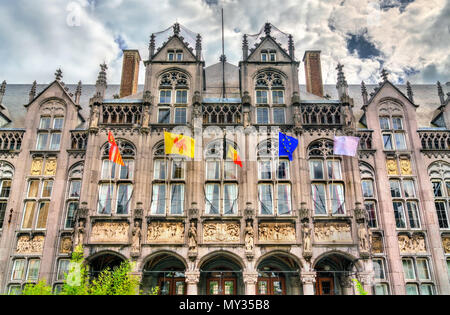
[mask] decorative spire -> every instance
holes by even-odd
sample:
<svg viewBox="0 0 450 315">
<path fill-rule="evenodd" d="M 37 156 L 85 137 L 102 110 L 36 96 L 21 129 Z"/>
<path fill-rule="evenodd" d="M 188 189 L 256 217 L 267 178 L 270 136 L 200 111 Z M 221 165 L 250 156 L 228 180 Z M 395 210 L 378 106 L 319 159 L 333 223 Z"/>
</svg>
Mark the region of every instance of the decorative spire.
<svg viewBox="0 0 450 315">
<path fill-rule="evenodd" d="M 363 105 L 367 105 L 368 103 L 368 94 L 367 89 L 365 85 L 365 83 L 366 82 L 362 81 L 361 86 L 361 91 L 363 99 Z"/>
<path fill-rule="evenodd" d="M 63 77 L 62 71 L 60 68 L 56 70 L 55 75 L 55 80 L 57 81 L 61 81 L 61 80 Z"/>
<path fill-rule="evenodd" d="M 75 96 L 75 104 L 80 104 L 80 100 L 82 92 L 82 83 L 83 82 L 79 81 L 76 89 Z"/>
<path fill-rule="evenodd" d="M 155 36 L 153 33 L 150 37 L 149 52 L 149 59 L 151 60 L 153 58 L 155 51 Z"/>
<path fill-rule="evenodd" d="M 196 41 L 196 55 L 198 60 L 201 60 L 202 44 L 202 38 L 200 34 L 197 34 Z"/>
<path fill-rule="evenodd" d="M 104 63 L 100 65 L 101 71 L 99 72 L 98 79 L 96 83 L 96 96 L 102 97 L 103 99 L 107 86 L 106 70 L 108 69 L 107 65 Z"/>
<path fill-rule="evenodd" d="M 173 31 L 175 36 L 179 36 L 180 32 L 180 25 L 179 23 L 175 23 L 173 27 Z"/>
<path fill-rule="evenodd" d="M 243 60 L 245 61 L 248 57 L 248 49 L 249 51 L 248 43 L 248 39 L 247 34 L 244 34 L 242 47 L 243 51 Z"/>
<path fill-rule="evenodd" d="M 339 99 L 342 99 L 342 97 L 347 95 L 348 97 L 348 85 L 343 71 L 344 65 L 338 63 L 336 69 L 338 72 L 338 76 L 337 83 L 336 87 L 338 91 Z"/>
<path fill-rule="evenodd" d="M 6 91 L 6 81 L 3 81 L 0 87 L 0 105 L 2 104 L 2 100 Z"/>
<path fill-rule="evenodd" d="M 295 57 L 295 48 L 294 44 L 293 37 L 290 33 L 289 35 L 289 39 L 288 43 L 289 49 L 289 54 L 293 60 Z"/>
<path fill-rule="evenodd" d="M 264 29 L 264 31 L 266 35 L 267 36 L 269 37 L 271 33 L 271 29 L 272 27 L 270 23 L 266 23 Z"/>
<path fill-rule="evenodd" d="M 34 81 L 31 88 L 29 95 L 29 103 L 30 103 L 34 100 L 36 93 L 36 89 L 37 83 L 38 82 Z"/>
<path fill-rule="evenodd" d="M 383 80 L 383 82 L 387 82 L 388 80 L 388 75 L 389 75 L 387 70 L 383 68 L 381 72 L 381 76 Z"/>
<path fill-rule="evenodd" d="M 414 97 L 411 85 L 409 81 L 407 81 L 407 94 L 408 98 L 411 102 L 412 103 L 414 104 Z"/>
<path fill-rule="evenodd" d="M 442 87 L 440 82 L 439 81 L 437 82 L 438 96 L 439 96 L 441 105 L 444 105 L 445 101 L 445 98 Z"/>
</svg>

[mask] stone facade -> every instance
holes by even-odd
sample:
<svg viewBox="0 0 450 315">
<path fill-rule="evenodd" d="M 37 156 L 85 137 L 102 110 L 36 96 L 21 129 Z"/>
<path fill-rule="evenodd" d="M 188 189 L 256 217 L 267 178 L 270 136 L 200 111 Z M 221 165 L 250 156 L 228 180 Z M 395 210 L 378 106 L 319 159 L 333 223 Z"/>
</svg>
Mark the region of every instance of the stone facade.
<svg viewBox="0 0 450 315">
<path fill-rule="evenodd" d="M 125 259 L 134 260 L 144 291 L 159 285 L 163 294 L 356 294 L 351 279 L 358 279 L 369 294 L 428 294 L 450 294 L 448 268 L 450 256 L 448 211 L 450 196 L 449 132 L 438 117 L 448 117 L 449 98 L 440 90 L 441 102 L 434 116 L 429 119 L 437 128 L 424 129 L 418 126 L 417 109 L 410 90 L 407 97 L 383 74 L 383 80 L 370 97 L 363 82 L 362 89 L 363 104 L 356 104 L 349 94 L 342 67 L 338 66 L 338 99 L 332 100 L 301 92 L 298 80 L 299 62 L 295 59 L 292 35 L 285 39 L 290 44 L 285 48 L 272 34 L 269 23 L 249 50 L 249 38 L 243 38 L 243 58 L 238 67 L 225 63 L 225 90 L 222 85 L 222 65 L 205 68 L 201 55 L 201 36 L 192 44 L 185 42 L 180 25 L 175 24 L 173 31 L 160 47 L 156 47 L 157 38 L 151 37 L 149 59 L 144 62 L 146 75 L 143 90 L 123 98 L 107 99 L 107 66 L 101 66 L 95 92 L 88 104 L 80 104 L 81 84 L 74 97 L 63 84 L 61 71 L 57 71 L 56 80 L 38 94 L 34 85 L 27 105 L 24 128 L 3 128 L 0 133 L 0 178 L 2 182 L 1 198 L 0 279 L 1 293 L 16 292 L 28 281 L 46 279 L 57 288 L 62 282 L 61 274 L 73 248 L 82 243 L 93 277 L 105 267 L 113 267 Z M 164 130 L 195 137 L 195 159 L 164 155 Z M 361 137 L 357 157 L 333 155 L 333 137 L 343 135 Z M 278 132 L 297 138 L 300 144 L 291 161 L 278 157 Z M 114 134 L 127 167 L 122 168 L 108 164 L 108 131 Z M 242 169 L 223 157 L 224 144 L 236 148 L 243 162 Z M 126 67 L 125 84 L 135 92 L 135 62 Z M 310 79 L 314 87 L 323 87 L 316 74 Z M 2 85 L 0 103 L 6 91 Z M 320 62 L 314 71 L 320 71 Z"/>
</svg>

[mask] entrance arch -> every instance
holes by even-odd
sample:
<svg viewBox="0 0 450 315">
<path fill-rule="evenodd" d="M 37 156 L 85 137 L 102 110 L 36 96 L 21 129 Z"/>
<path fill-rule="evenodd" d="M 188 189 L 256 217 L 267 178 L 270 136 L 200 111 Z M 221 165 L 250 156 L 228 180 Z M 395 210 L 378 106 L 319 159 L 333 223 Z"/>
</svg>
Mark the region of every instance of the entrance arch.
<svg viewBox="0 0 450 315">
<path fill-rule="evenodd" d="M 185 274 L 186 266 L 184 261 L 179 257 L 171 253 L 162 252 L 151 256 L 145 264 L 143 270 L 142 290 L 146 293 L 151 292 L 154 288 L 158 287 L 158 294 L 163 295 L 186 295 L 186 287 Z"/>
<path fill-rule="evenodd" d="M 121 265 L 125 260 L 125 258 L 119 254 L 112 252 L 103 252 L 98 254 L 88 259 L 89 271 L 89 275 L 94 278 L 98 277 L 101 272 L 107 269 L 113 270 Z"/>
</svg>

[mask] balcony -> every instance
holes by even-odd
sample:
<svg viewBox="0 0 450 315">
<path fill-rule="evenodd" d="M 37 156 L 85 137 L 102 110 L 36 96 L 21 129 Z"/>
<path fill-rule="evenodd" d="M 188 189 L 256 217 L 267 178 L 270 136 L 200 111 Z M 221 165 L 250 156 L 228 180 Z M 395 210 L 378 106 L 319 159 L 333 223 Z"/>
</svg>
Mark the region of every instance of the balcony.
<svg viewBox="0 0 450 315">
<path fill-rule="evenodd" d="M 439 151 L 450 151 L 450 130 L 443 129 L 434 129 L 422 129 L 417 131 L 421 140 L 422 148 L 422 152 Z"/>
<path fill-rule="evenodd" d="M 0 131 L 0 152 L 5 153 L 11 153 L 16 154 L 20 152 L 23 139 L 23 138 L 25 131 L 24 129 L 3 129 L 1 130 Z"/>
</svg>

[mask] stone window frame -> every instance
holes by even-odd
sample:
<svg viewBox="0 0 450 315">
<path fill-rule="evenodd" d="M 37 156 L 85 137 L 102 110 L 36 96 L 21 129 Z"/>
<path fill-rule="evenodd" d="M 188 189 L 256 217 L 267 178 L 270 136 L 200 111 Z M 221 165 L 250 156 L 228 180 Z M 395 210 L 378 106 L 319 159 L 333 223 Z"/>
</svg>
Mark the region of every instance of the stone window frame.
<svg viewBox="0 0 450 315">
<path fill-rule="evenodd" d="M 449 216 L 450 212 L 450 193 L 446 183 L 450 183 L 450 164 L 444 161 L 434 161 L 428 168 L 428 173 L 430 180 L 432 186 L 434 182 L 440 182 L 441 186 L 442 196 L 435 196 L 434 192 L 433 190 L 433 195 L 435 206 L 436 215 L 438 219 L 438 222 L 440 230 L 446 231 L 450 230 L 450 220 Z M 436 203 L 443 203 L 445 207 L 445 211 L 447 219 L 447 228 L 441 228 L 441 220 L 436 207 Z"/>
<path fill-rule="evenodd" d="M 436 295 L 437 293 L 432 265 L 428 256 L 413 256 L 407 255 L 409 256 L 401 256 L 402 267 L 405 283 L 405 289 L 406 291 L 406 286 L 411 285 L 415 285 L 418 291 L 418 295 L 422 295 L 422 285 L 431 285 L 433 291 L 432 295 Z M 429 279 L 419 279 L 419 271 L 418 267 L 417 260 L 425 260 L 427 265 L 427 269 L 429 274 Z M 404 260 L 412 261 L 412 265 L 415 278 L 413 279 L 406 279 L 405 274 L 403 263 Z"/>
<path fill-rule="evenodd" d="M 205 160 L 204 164 L 205 170 L 204 197 L 205 205 L 204 216 L 235 216 L 239 214 L 239 209 L 240 189 L 239 183 L 240 177 L 240 173 L 237 165 L 227 156 L 225 160 L 223 159 L 224 149 L 227 150 L 230 145 L 239 152 L 238 145 L 234 142 L 226 139 L 226 148 L 223 148 L 223 138 L 210 141 L 206 146 L 205 153 Z M 208 202 L 212 207 L 212 203 L 207 199 L 207 187 L 210 185 L 219 185 L 219 206 L 218 213 L 207 213 Z M 233 206 L 232 207 L 234 211 L 230 213 L 225 213 L 225 186 L 229 185 L 235 186 L 236 192 L 236 198 L 233 202 Z M 208 178 L 208 164 L 212 162 L 219 162 L 219 178 Z M 225 178 L 225 164 L 230 165 L 234 168 L 234 178 Z"/>
<path fill-rule="evenodd" d="M 176 68 L 165 71 L 159 75 L 158 106 L 157 120 L 156 123 L 159 124 L 171 124 L 184 125 L 187 123 L 188 115 L 188 106 L 191 95 L 190 90 L 190 83 L 191 79 L 189 74 L 179 69 Z M 185 108 L 186 112 L 186 122 L 182 123 L 175 123 L 175 112 L 177 108 Z M 160 123 L 160 119 L 159 115 L 160 109 L 169 109 L 169 121 Z M 161 91 L 170 91 L 171 93 L 170 102 L 165 102 L 161 103 Z M 178 102 L 177 95 L 179 90 L 180 91 L 186 92 L 186 102 Z"/>
<path fill-rule="evenodd" d="M 286 112 L 287 108 L 286 103 L 286 97 L 285 93 L 286 79 L 284 74 L 280 72 L 273 69 L 261 69 L 255 76 L 254 80 L 255 92 L 255 99 L 256 111 L 260 108 L 268 108 L 268 123 L 259 123 L 258 118 L 257 112 L 254 114 L 256 115 L 255 120 L 257 124 L 275 124 L 274 119 L 274 108 L 280 108 L 284 109 L 284 124 L 286 124 L 287 116 L 286 118 L 287 113 Z M 277 102 L 277 103 L 274 102 L 273 91 L 282 92 L 282 96 L 283 102 L 281 103 Z M 267 102 L 258 102 L 258 92 L 261 92 L 265 90 L 266 94 Z"/>
<path fill-rule="evenodd" d="M 257 163 L 257 173 L 258 171 L 257 181 L 258 215 L 265 217 L 283 217 L 292 216 L 294 212 L 292 195 L 293 191 L 292 175 L 291 168 L 291 163 L 287 157 L 278 157 L 278 139 L 273 138 L 269 138 L 259 142 L 256 149 Z M 262 204 L 263 200 L 261 199 L 260 190 L 264 186 L 271 186 L 271 200 L 272 204 L 271 213 L 263 213 L 263 209 Z M 286 213 L 279 213 L 280 203 L 279 195 L 281 186 L 288 186 L 289 188 L 288 199 L 280 199 L 283 203 L 287 202 L 290 211 Z M 261 177 L 261 162 L 270 162 L 270 172 L 271 176 L 268 180 Z M 287 163 L 288 174 L 287 178 L 279 178 L 278 173 L 280 162 Z"/>
<path fill-rule="evenodd" d="M 394 181 L 399 183 L 401 197 L 393 197 L 391 193 L 391 199 L 393 203 L 402 203 L 403 211 L 405 222 L 405 227 L 403 228 L 396 227 L 397 230 L 422 230 L 423 220 L 421 210 L 421 204 L 418 195 L 418 187 L 414 178 L 415 177 L 409 176 L 406 177 L 402 176 L 389 176 L 389 182 Z M 418 227 L 411 227 L 411 220 L 409 211 L 408 206 L 409 203 L 415 203 L 417 207 Z M 407 181 L 412 181 L 414 186 L 415 193 L 415 197 L 406 197 L 405 191 L 405 187 L 404 182 Z"/>
<path fill-rule="evenodd" d="M 378 115 L 379 121 L 378 127 L 380 128 L 381 138 L 384 151 L 390 151 L 388 152 L 397 151 L 404 152 L 410 150 L 408 149 L 412 147 L 408 139 L 408 133 L 406 128 L 406 124 L 404 112 L 403 108 L 401 104 L 394 100 L 387 100 L 380 102 L 380 107 Z M 405 148 L 401 149 L 397 148 L 396 138 L 395 134 L 403 134 L 403 137 Z M 393 148 L 385 148 L 384 135 L 390 135 L 391 143 Z M 389 129 L 384 129 L 381 123 L 381 118 L 387 118 L 389 122 Z M 401 128 L 395 128 L 394 120 L 399 118 L 401 119 Z"/>
<path fill-rule="evenodd" d="M 28 257 L 23 256 L 13 257 L 11 260 L 11 267 L 9 273 L 7 289 L 7 293 L 10 295 L 11 287 L 19 286 L 21 292 L 27 284 L 36 284 L 39 280 L 39 276 L 42 264 L 41 258 L 33 255 L 34 256 L 26 256 Z M 29 273 L 30 261 L 35 261 L 35 260 L 39 261 L 38 278 L 33 280 L 28 280 Z M 14 269 L 15 271 L 15 265 L 16 261 L 24 261 L 23 274 L 21 279 L 13 279 Z"/>
<path fill-rule="evenodd" d="M 56 264 L 56 270 L 54 278 L 53 288 L 55 289 L 56 286 L 64 284 L 65 278 L 63 274 L 63 279 L 59 279 L 59 274 L 61 270 L 61 262 L 64 261 L 68 262 L 67 269 L 68 267 L 67 271 L 71 270 L 70 269 L 70 258 L 64 257 L 60 257 L 62 258 L 58 258 Z"/>
<path fill-rule="evenodd" d="M 65 204 L 65 214 L 63 218 L 62 229 L 65 230 L 69 230 L 73 231 L 74 227 L 71 228 L 67 227 L 68 218 L 69 214 L 69 208 L 70 204 L 74 203 L 78 204 L 75 209 L 73 215 L 73 224 L 75 224 L 75 215 L 78 208 L 81 195 L 82 183 L 84 166 L 84 162 L 78 162 L 71 166 L 68 173 L 68 178 L 67 183 L 68 183 L 66 191 Z M 80 194 L 78 197 L 70 195 L 73 181 L 80 181 Z"/>
<path fill-rule="evenodd" d="M 381 224 L 379 219 L 380 217 L 379 210 L 378 193 L 376 185 L 375 174 L 374 170 L 372 166 L 364 162 L 359 163 L 361 178 L 361 185 L 363 188 L 363 182 L 367 181 L 371 182 L 373 192 L 373 196 L 364 196 L 364 189 L 362 189 L 363 195 L 363 204 L 367 212 L 366 203 L 373 203 L 375 208 L 375 220 L 376 226 L 369 226 L 370 229 L 379 229 Z M 369 217 L 370 219 L 370 214 Z"/>
<path fill-rule="evenodd" d="M 129 216 L 131 212 L 131 206 L 133 198 L 135 185 L 135 175 L 137 151 L 135 146 L 131 141 L 124 139 L 115 139 L 124 162 L 132 161 L 133 165 L 132 174 L 131 178 L 120 178 L 122 166 L 121 166 L 109 161 L 109 144 L 107 143 L 103 145 L 101 149 L 100 170 L 100 178 L 98 182 L 96 214 L 100 216 Z M 128 209 L 127 213 L 117 213 L 118 207 L 119 205 L 117 195 L 119 192 L 119 187 L 123 185 L 131 185 L 131 192 L 130 197 L 127 203 L 128 205 Z M 100 190 L 103 185 L 113 185 L 113 190 L 111 194 L 110 205 L 111 206 L 110 213 L 101 213 L 100 208 Z M 106 170 L 108 177 L 103 178 L 103 172 L 105 164 L 109 169 Z M 114 178 L 111 178 L 112 172 L 114 172 Z"/>
<path fill-rule="evenodd" d="M 180 157 L 175 158 L 165 154 L 164 141 L 160 141 L 153 147 L 152 173 L 151 193 L 149 215 L 152 216 L 162 217 L 173 216 L 183 216 L 186 211 L 186 194 L 187 162 L 186 158 Z M 157 213 L 153 212 L 153 204 L 159 200 L 154 200 L 154 187 L 157 185 L 164 185 L 165 189 L 165 196 L 164 201 L 165 205 L 164 213 Z M 171 201 L 172 193 L 172 187 L 177 185 L 182 185 L 183 189 L 182 204 L 182 209 L 181 213 L 171 213 L 172 207 Z M 165 169 L 165 179 L 155 179 L 155 161 L 163 161 Z M 184 177 L 179 179 L 174 179 L 172 175 L 173 173 L 173 164 L 176 162 L 181 162 L 183 166 Z"/>
<path fill-rule="evenodd" d="M 374 294 L 376 295 L 375 291 L 377 285 L 385 285 L 387 288 L 387 295 L 391 295 L 391 289 L 390 285 L 388 267 L 389 269 L 386 258 L 383 256 L 377 256 L 373 258 L 374 262 L 376 260 L 381 261 L 382 266 L 382 270 L 384 274 L 384 278 L 377 279 L 374 275 L 374 282 L 373 286 Z M 375 269 L 374 267 L 374 271 L 375 273 Z"/>
<path fill-rule="evenodd" d="M 9 198 L 11 194 L 11 191 L 14 174 L 14 167 L 9 163 L 5 161 L 0 161 L 0 205 L 1 203 L 0 210 L 0 231 L 2 231 L 4 223 L 9 202 Z M 8 194 L 8 196 L 3 196 L 3 183 L 7 181 L 11 182 L 10 183 Z"/>
<path fill-rule="evenodd" d="M 66 120 L 64 115 L 58 114 L 49 115 L 47 114 L 41 114 L 39 124 L 37 131 L 36 144 L 35 149 L 38 151 L 61 151 L 62 134 Z M 39 143 L 39 136 L 42 134 L 46 134 L 48 135 L 44 149 L 38 147 Z M 53 136 L 58 134 L 60 136 L 58 148 L 56 149 L 51 149 L 51 147 Z M 44 128 L 43 128 L 41 124 L 43 118 L 50 118 L 49 126 Z M 56 119 L 63 119 L 62 128 L 55 128 L 55 123 Z"/>
</svg>

